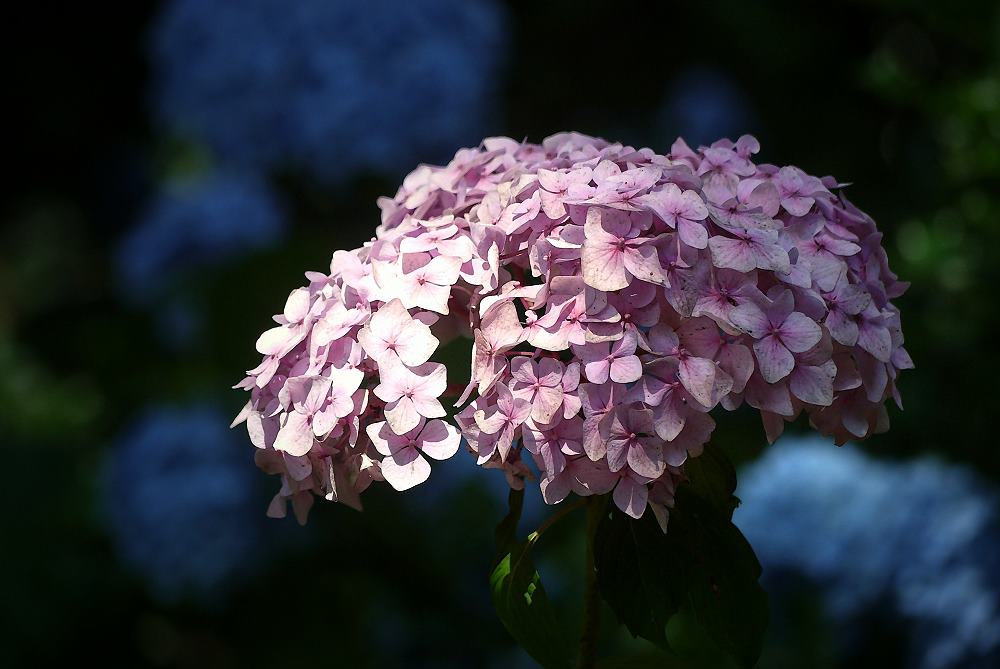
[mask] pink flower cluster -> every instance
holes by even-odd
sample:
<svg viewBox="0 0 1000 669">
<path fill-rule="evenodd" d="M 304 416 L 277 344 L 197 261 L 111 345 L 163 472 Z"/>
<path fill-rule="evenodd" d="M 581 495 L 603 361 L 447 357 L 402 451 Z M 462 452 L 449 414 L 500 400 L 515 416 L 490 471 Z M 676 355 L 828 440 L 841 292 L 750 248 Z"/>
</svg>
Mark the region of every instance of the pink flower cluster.
<svg viewBox="0 0 1000 669">
<path fill-rule="evenodd" d="M 686 459 L 698 456 L 714 430 L 713 409 L 733 410 L 745 403 L 760 411 L 770 441 L 803 411 L 816 429 L 843 442 L 887 429 L 886 398 L 898 399 L 896 373 L 913 365 L 903 346 L 899 312 L 890 302 L 907 288 L 890 270 L 874 221 L 847 201 L 835 179 L 811 177 L 799 169 L 751 162 L 759 143 L 749 135 L 693 150 L 679 139 L 666 156 L 574 133 L 550 136 L 540 145 L 490 137 L 478 149 L 462 149 L 446 167 L 421 166 L 408 176 L 394 198 L 379 199 L 382 219 L 375 238 L 357 250 L 335 252 L 329 273 L 307 272 L 308 286 L 292 291 L 282 313 L 256 343 L 263 360 L 238 386 L 252 395 L 234 425 L 245 420 L 261 469 L 281 476 L 282 486 L 268 513 L 283 516 L 288 499 L 302 521 L 316 495 L 358 506 L 360 493 L 374 480 L 403 491 L 428 479 L 431 459 L 449 459 L 464 442 L 479 464 L 503 470 L 513 488 L 537 474 L 545 501 L 612 492 L 616 506 L 636 518 L 649 506 L 663 525 Z M 471 376 L 432 360 L 442 341 L 464 336 L 472 340 Z M 459 396 L 453 426 L 441 398 Z"/>
</svg>

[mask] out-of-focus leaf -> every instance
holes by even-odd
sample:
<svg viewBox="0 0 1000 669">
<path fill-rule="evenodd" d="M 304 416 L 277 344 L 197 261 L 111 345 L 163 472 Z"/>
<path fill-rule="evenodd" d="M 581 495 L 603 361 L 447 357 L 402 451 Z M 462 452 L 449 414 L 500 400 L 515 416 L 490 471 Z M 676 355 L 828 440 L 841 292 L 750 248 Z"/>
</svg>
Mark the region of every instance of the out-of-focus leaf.
<svg viewBox="0 0 1000 669">
<path fill-rule="evenodd" d="M 681 486 L 678 492 L 675 510 L 671 512 L 665 549 L 679 552 L 684 555 L 683 586 L 696 619 L 718 645 L 732 655 L 742 666 L 753 667 L 759 658 L 769 617 L 767 595 L 759 583 L 761 567 L 750 545 L 736 526 L 690 487 Z"/>
<path fill-rule="evenodd" d="M 664 648 L 668 647 L 665 631 L 668 620 L 686 604 L 711 638 L 743 666 L 753 667 L 760 654 L 768 613 L 766 594 L 757 582 L 762 570 L 750 546 L 730 519 L 737 500 L 733 495 L 736 481 L 732 466 L 721 451 L 706 448 L 706 454 L 689 464 L 689 479 L 678 487 L 666 535 L 649 512 L 637 521 L 615 509 L 604 517 L 595 538 L 595 559 L 602 595 L 632 634 L 647 639 Z"/>
<path fill-rule="evenodd" d="M 524 490 L 518 490 L 510 489 L 508 496 L 508 503 L 509 509 L 508 513 L 497 526 L 495 533 L 497 548 L 497 555 L 495 560 L 496 564 L 508 553 L 516 542 L 516 532 L 523 508 Z"/>
<path fill-rule="evenodd" d="M 546 669 L 568 669 L 571 665 L 572 651 L 547 597 L 539 575 L 530 554 L 538 535 L 521 542 L 516 542 L 516 530 L 523 503 L 523 491 L 512 491 L 509 496 L 510 511 L 497 527 L 496 533 L 500 557 L 490 576 L 490 586 L 495 609 L 505 627 L 518 644 Z"/>
<path fill-rule="evenodd" d="M 663 648 L 667 648 L 666 623 L 682 603 L 683 590 L 675 581 L 675 574 L 679 567 L 676 556 L 664 552 L 666 539 L 650 512 L 637 522 L 614 508 L 607 513 L 598 527 L 594 542 L 594 556 L 599 586 L 603 597 L 634 636 L 641 636 Z"/>
<path fill-rule="evenodd" d="M 676 656 L 663 653 L 645 653 L 640 655 L 606 658 L 599 661 L 597 665 L 598 669 L 691 669 L 691 665 Z"/>
<path fill-rule="evenodd" d="M 710 443 L 705 446 L 704 451 L 699 457 L 690 459 L 685 463 L 684 470 L 687 477 L 687 485 L 697 491 L 700 497 L 711 504 L 728 518 L 732 517 L 733 512 L 739 504 L 739 499 L 733 494 L 737 484 L 736 470 L 724 452 L 718 447 Z"/>
</svg>

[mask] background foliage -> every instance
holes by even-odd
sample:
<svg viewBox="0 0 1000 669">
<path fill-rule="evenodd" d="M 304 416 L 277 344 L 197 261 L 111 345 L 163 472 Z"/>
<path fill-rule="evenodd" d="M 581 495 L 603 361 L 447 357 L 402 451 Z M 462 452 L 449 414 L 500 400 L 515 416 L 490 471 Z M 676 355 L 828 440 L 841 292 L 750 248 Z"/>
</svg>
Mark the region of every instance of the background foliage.
<svg viewBox="0 0 1000 669">
<path fill-rule="evenodd" d="M 849 555 L 877 553 L 883 561 L 859 562 L 885 574 L 914 555 L 946 555 L 969 536 L 905 530 L 907 550 L 886 550 L 885 533 L 860 530 L 889 505 L 931 518 L 953 498 L 905 492 L 973 476 L 964 494 L 991 501 L 1000 473 L 991 396 L 1000 367 L 994 336 L 1000 317 L 1000 10 L 991 2 L 886 0 L 828 5 L 777 1 L 750 3 L 457 2 L 393 3 L 301 2 L 294 13 L 254 0 L 252 18 L 236 19 L 217 4 L 175 1 L 110 8 L 19 6 L 4 21 L 4 80 L 8 82 L 7 169 L 0 219 L 0 443 L 6 463 L 0 665 L 41 666 L 88 656 L 123 666 L 271 666 L 301 662 L 331 667 L 531 667 L 494 616 L 489 589 L 494 524 L 506 513 L 504 483 L 458 456 L 411 496 L 373 491 L 364 515 L 332 504 L 316 510 L 308 528 L 262 519 L 271 484 L 252 470 L 250 444 L 214 423 L 236 413 L 242 398 L 226 390 L 255 359 L 251 344 L 306 269 L 326 267 L 333 249 L 358 245 L 373 234 L 376 196 L 391 193 L 416 160 L 441 160 L 487 133 L 539 139 L 568 128 L 663 149 L 680 133 L 694 143 L 751 131 L 761 140 L 763 159 L 854 182 L 851 199 L 874 216 L 885 232 L 892 266 L 914 286 L 900 301 L 908 347 L 919 368 L 902 379 L 906 412 L 892 411 L 893 430 L 861 446 L 899 494 L 861 496 L 853 477 L 817 513 L 859 496 L 872 501 L 851 511 L 855 525 L 837 523 L 796 547 L 807 557 L 846 535 Z M 848 617 L 817 583 L 830 575 L 745 526 L 761 559 L 776 616 L 765 643 L 761 667 L 984 667 L 995 661 L 1000 635 L 988 642 L 1000 613 L 942 579 L 922 582 L 919 608 L 897 606 L 850 568 L 834 577 L 868 589 Z M 582 513 L 548 531 L 534 558 L 556 611 L 576 611 L 580 597 Z M 738 464 L 756 460 L 765 448 L 762 430 L 749 413 L 720 420 L 716 441 Z M 695 629 L 680 620 L 667 633 L 691 666 L 725 666 Z M 603 647 L 613 653 L 640 648 L 606 610 Z M 767 522 L 781 522 L 760 507 L 786 497 L 779 482 L 770 494 L 737 491 Z M 976 524 L 972 552 L 997 555 L 996 525 Z M 940 620 L 945 606 L 980 615 L 958 631 Z M 938 634 L 961 646 L 935 654 L 912 642 Z M 916 477 L 890 473 L 918 454 L 934 454 Z M 535 527 L 546 513 L 529 493 L 520 527 Z M 960 574 L 961 564 L 946 563 L 931 573 Z M 573 637 L 579 620 L 558 620 Z M 976 591 L 997 594 L 995 580 Z"/>
</svg>

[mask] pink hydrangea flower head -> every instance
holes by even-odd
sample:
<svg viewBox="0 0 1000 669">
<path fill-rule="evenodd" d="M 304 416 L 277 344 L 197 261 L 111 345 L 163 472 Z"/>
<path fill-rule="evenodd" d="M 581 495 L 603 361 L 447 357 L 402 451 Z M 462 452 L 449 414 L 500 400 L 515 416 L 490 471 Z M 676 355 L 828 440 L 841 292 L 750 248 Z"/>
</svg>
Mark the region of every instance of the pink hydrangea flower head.
<svg viewBox="0 0 1000 669">
<path fill-rule="evenodd" d="M 571 495 L 611 494 L 614 504 L 635 518 L 649 508 L 664 526 L 677 484 L 711 437 L 717 414 L 746 404 L 759 411 L 768 439 L 776 439 L 785 423 L 805 413 L 813 428 L 842 442 L 886 430 L 886 400 L 899 402 L 898 373 L 914 366 L 904 347 L 899 312 L 893 302 L 907 287 L 891 272 L 875 222 L 847 200 L 837 180 L 812 176 L 795 167 L 754 164 L 760 145 L 750 136 L 694 149 L 679 139 L 665 155 L 574 133 L 560 133 L 537 144 L 489 137 L 477 148 L 463 149 L 444 167 L 422 165 L 405 179 L 394 197 L 379 198 L 381 220 L 374 239 L 355 250 L 334 252 L 328 273 L 311 271 L 255 345 L 263 360 L 237 385 L 251 396 L 235 423 L 245 422 L 261 468 L 282 480 L 268 513 L 282 516 L 289 501 L 302 520 L 316 496 L 360 507 L 360 494 L 375 482 L 403 491 L 428 480 L 434 461 L 467 449 L 484 468 L 500 470 L 515 489 L 536 478 L 547 503 L 557 504 Z M 456 339 L 468 341 L 468 363 L 444 367 L 440 346 Z M 446 404 L 458 407 L 452 420 Z"/>
</svg>

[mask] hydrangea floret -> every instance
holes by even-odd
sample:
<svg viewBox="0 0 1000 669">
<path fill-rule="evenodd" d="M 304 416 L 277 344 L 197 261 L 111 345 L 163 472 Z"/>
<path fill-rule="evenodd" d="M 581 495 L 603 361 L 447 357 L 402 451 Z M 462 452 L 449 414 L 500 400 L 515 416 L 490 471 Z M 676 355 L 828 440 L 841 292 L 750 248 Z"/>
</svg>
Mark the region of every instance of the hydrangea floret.
<svg viewBox="0 0 1000 669">
<path fill-rule="evenodd" d="M 256 344 L 263 359 L 238 386 L 251 394 L 233 425 L 246 422 L 259 467 L 282 480 L 268 513 L 282 517 L 289 502 L 302 523 L 316 496 L 360 507 L 360 494 L 375 481 L 403 491 L 429 479 L 431 459 L 449 458 L 463 446 L 482 466 L 501 470 L 514 490 L 537 478 L 545 502 L 610 493 L 619 509 L 637 519 L 649 508 L 665 528 L 676 485 L 685 478 L 685 463 L 701 454 L 715 427 L 715 415 L 747 404 L 760 412 L 769 441 L 781 434 L 784 423 L 805 414 L 813 428 L 841 443 L 887 430 L 886 399 L 900 400 L 896 385 L 898 372 L 914 366 L 904 347 L 898 310 L 892 303 L 908 287 L 891 272 L 875 221 L 848 201 L 838 180 L 811 176 L 796 167 L 754 163 L 760 144 L 750 135 L 693 149 L 679 138 L 665 155 L 575 133 L 561 133 L 534 144 L 497 136 L 458 153 L 446 167 L 422 165 L 406 177 L 394 198 L 380 198 L 381 222 L 373 239 L 356 250 L 334 252 L 329 272 L 309 272 Z M 461 336 L 472 342 L 467 369 L 448 368 L 434 358 L 443 344 Z"/>
</svg>

